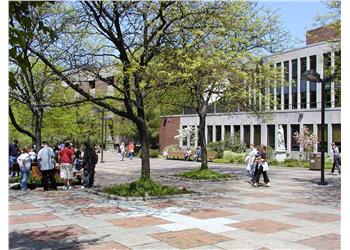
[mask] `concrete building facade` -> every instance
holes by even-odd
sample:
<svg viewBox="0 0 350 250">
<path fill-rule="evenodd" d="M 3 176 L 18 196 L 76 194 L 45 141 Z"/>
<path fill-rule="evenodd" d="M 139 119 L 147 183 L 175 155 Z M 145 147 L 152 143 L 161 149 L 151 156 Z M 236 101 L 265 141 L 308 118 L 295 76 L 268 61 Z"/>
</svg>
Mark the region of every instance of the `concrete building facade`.
<svg viewBox="0 0 350 250">
<path fill-rule="evenodd" d="M 214 105 L 206 120 L 206 138 L 207 142 L 224 140 L 226 136 L 239 135 L 241 142 L 245 143 L 248 147 L 250 143 L 263 144 L 276 148 L 277 143 L 277 130 L 279 124 L 283 126 L 287 152 L 291 158 L 297 158 L 302 150 L 293 135 L 296 132 L 300 132 L 305 125 L 320 141 L 321 124 L 321 84 L 307 81 L 302 78 L 302 74 L 305 70 L 312 69 L 316 70 L 322 78 L 328 71 L 340 66 L 340 52 L 335 51 L 329 42 L 325 41 L 319 42 L 321 38 L 329 39 L 324 29 L 317 29 L 308 32 L 314 34 L 308 40 L 308 45 L 302 48 L 292 50 L 270 56 L 268 61 L 273 64 L 276 71 L 282 73 L 278 77 L 287 84 L 282 87 L 265 88 L 265 92 L 270 94 L 276 102 L 261 102 L 262 96 L 256 97 L 255 103 L 260 111 L 258 115 L 252 112 L 245 112 L 219 113 Z M 341 106 L 340 83 L 332 82 L 326 84 L 326 130 L 327 152 L 331 152 L 330 143 L 334 141 L 340 148 L 341 144 Z M 196 133 L 198 133 L 199 118 L 197 114 L 184 111 L 181 115 L 162 117 L 160 127 L 160 145 L 161 149 L 169 145 L 174 144 L 174 140 L 163 134 L 177 134 L 177 130 L 185 129 L 190 126 L 194 127 Z M 190 138 L 186 138 L 175 143 L 181 148 L 192 146 L 196 147 L 198 143 Z M 176 119 L 178 127 L 172 126 L 166 121 Z M 320 146 L 318 142 L 315 146 L 315 152 L 320 151 Z M 318 30 L 323 33 L 317 37 Z M 164 140 L 165 136 L 170 140 Z"/>
</svg>

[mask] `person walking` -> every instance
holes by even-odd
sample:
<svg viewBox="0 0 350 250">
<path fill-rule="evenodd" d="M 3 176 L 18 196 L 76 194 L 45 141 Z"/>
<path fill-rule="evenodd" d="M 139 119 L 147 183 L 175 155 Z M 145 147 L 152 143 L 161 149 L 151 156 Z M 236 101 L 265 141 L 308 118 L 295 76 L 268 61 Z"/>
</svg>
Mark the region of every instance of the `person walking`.
<svg viewBox="0 0 350 250">
<path fill-rule="evenodd" d="M 124 161 L 125 153 L 125 144 L 122 142 L 119 148 L 120 152 L 120 161 Z"/>
<path fill-rule="evenodd" d="M 200 156 L 200 149 L 198 146 L 195 150 L 194 156 L 193 157 L 193 161 L 198 161 L 198 159 Z"/>
<path fill-rule="evenodd" d="M 44 191 L 48 191 L 49 189 L 53 190 L 57 190 L 57 185 L 54 176 L 55 171 L 54 166 L 53 160 L 55 156 L 55 154 L 53 150 L 49 145 L 47 141 L 43 141 L 43 146 L 38 153 L 38 157 L 37 158 L 40 165 L 40 167 L 42 175 L 42 180 L 41 180 Z"/>
<path fill-rule="evenodd" d="M 94 181 L 95 169 L 95 165 L 96 165 L 98 161 L 98 157 L 95 151 L 93 150 L 88 142 L 84 142 L 84 155 L 83 159 L 82 166 L 84 170 L 84 175 L 83 184 L 82 188 L 89 188 L 93 187 Z"/>
<path fill-rule="evenodd" d="M 264 145 L 261 146 L 258 146 L 258 151 L 259 153 L 257 158 L 255 159 L 256 163 L 256 170 L 254 173 L 254 175 L 252 181 L 252 185 L 256 187 L 259 185 L 259 182 L 261 174 L 263 174 L 264 182 L 264 186 L 267 187 L 270 185 L 268 184 L 270 181 L 267 174 L 268 167 L 267 158 L 267 151 L 266 153 L 267 147 Z"/>
<path fill-rule="evenodd" d="M 17 157 L 21 154 L 19 145 L 18 140 L 14 140 L 13 143 L 9 144 L 9 174 L 10 176 L 14 176 L 16 175 L 16 171 L 14 171 L 14 165 L 17 164 Z"/>
<path fill-rule="evenodd" d="M 128 146 L 128 156 L 129 160 L 132 160 L 134 156 L 134 145 L 132 141 L 129 141 Z"/>
<path fill-rule="evenodd" d="M 61 189 L 67 190 L 72 188 L 71 184 L 73 176 L 73 164 L 74 150 L 71 146 L 70 142 L 66 142 L 64 147 L 59 153 L 59 159 L 61 171 L 61 176 L 64 180 L 64 187 Z"/>
<path fill-rule="evenodd" d="M 18 164 L 19 164 L 21 175 L 21 188 L 24 193 L 27 189 L 27 182 L 29 175 L 31 166 L 31 162 L 35 159 L 35 154 L 30 154 L 30 149 L 27 147 L 22 149 L 22 152 L 17 159 Z"/>
<path fill-rule="evenodd" d="M 332 147 L 333 159 L 333 163 L 331 171 L 332 176 L 334 174 L 335 168 L 335 166 L 338 170 L 339 175 L 341 175 L 341 157 L 339 151 L 339 149 L 333 141 L 331 145 Z"/>
<path fill-rule="evenodd" d="M 249 175 L 250 176 L 252 177 L 254 173 L 254 163 L 255 157 L 258 151 L 257 152 L 256 145 L 253 143 L 249 145 L 251 150 L 245 158 L 245 162 L 247 162 L 247 168 L 246 168 Z"/>
</svg>

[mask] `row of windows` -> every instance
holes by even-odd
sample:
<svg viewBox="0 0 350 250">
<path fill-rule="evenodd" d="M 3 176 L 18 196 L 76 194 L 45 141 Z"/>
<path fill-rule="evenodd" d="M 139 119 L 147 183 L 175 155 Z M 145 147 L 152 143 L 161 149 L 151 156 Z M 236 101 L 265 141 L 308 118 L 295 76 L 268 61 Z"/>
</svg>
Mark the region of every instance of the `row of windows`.
<svg viewBox="0 0 350 250">
<path fill-rule="evenodd" d="M 288 127 L 286 124 L 282 124 L 284 132 L 284 139 L 286 146 L 290 144 L 291 151 L 300 151 L 300 147 L 294 135 L 296 131 L 300 133 L 301 127 L 299 124 L 290 124 L 290 138 L 288 138 Z M 226 139 L 231 136 L 231 125 L 223 125 L 224 134 L 222 134 L 222 125 L 215 125 L 215 141 L 221 141 Z M 341 145 L 341 124 L 331 124 L 332 128 L 332 141 L 336 143 L 340 149 Z M 275 125 L 267 125 L 267 145 L 275 149 L 275 140 L 276 136 L 275 131 Z M 242 141 L 248 149 L 251 142 L 251 125 L 243 125 L 243 136 Z M 253 125 L 254 127 L 253 143 L 257 144 L 261 144 L 261 125 Z M 214 126 L 208 124 L 207 129 L 207 141 L 208 143 L 212 142 L 214 138 L 213 130 Z M 183 138 L 182 145 L 185 146 L 195 146 L 195 142 L 194 140 L 195 135 L 191 134 L 191 138 Z M 241 130 L 240 129 L 240 125 L 233 125 L 234 135 L 238 135 L 240 137 Z M 321 124 L 317 124 L 317 141 L 320 142 L 321 140 Z M 325 126 L 325 131 L 326 145 L 328 145 L 328 123 Z M 311 133 L 314 133 L 313 124 L 304 124 L 308 129 Z M 320 152 L 320 143 L 318 143 L 317 151 Z M 183 130 L 187 128 L 187 125 L 182 127 Z M 197 141 L 197 145 L 199 145 L 199 141 Z M 329 147 L 325 147 L 326 150 Z M 198 132 L 198 125 L 197 130 Z"/>
</svg>

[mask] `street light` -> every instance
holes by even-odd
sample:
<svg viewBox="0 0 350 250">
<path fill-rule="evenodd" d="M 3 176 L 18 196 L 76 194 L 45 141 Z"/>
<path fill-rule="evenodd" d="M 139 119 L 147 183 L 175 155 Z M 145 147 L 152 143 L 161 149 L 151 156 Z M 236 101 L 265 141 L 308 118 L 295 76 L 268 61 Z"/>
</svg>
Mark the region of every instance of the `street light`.
<svg viewBox="0 0 350 250">
<path fill-rule="evenodd" d="M 99 113 L 101 113 L 101 156 L 100 163 L 101 163 L 105 162 L 103 160 L 103 144 L 104 138 L 103 140 L 104 136 L 104 109 L 99 109 L 98 107 L 94 107 L 94 112 Z"/>
<path fill-rule="evenodd" d="M 321 79 L 319 74 L 314 70 L 306 70 L 303 74 L 303 75 L 307 81 L 321 83 L 321 181 L 317 184 L 320 185 L 325 185 L 329 184 L 324 180 L 325 158 L 325 83 L 329 81 L 329 78 L 323 79 Z"/>
</svg>

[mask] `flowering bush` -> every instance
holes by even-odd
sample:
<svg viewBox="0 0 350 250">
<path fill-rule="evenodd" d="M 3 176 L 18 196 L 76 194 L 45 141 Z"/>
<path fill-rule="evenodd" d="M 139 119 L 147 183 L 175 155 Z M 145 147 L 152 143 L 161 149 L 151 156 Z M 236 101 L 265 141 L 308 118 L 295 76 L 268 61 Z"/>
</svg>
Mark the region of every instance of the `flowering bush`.
<svg viewBox="0 0 350 250">
<path fill-rule="evenodd" d="M 312 133 L 310 132 L 308 128 L 304 126 L 302 131 L 300 132 L 302 133 L 296 132 L 295 132 L 293 136 L 296 140 L 299 145 L 303 148 L 303 152 L 305 153 L 306 159 L 307 160 L 310 153 L 314 151 L 315 145 L 317 141 L 317 140 L 316 136 Z"/>
</svg>

